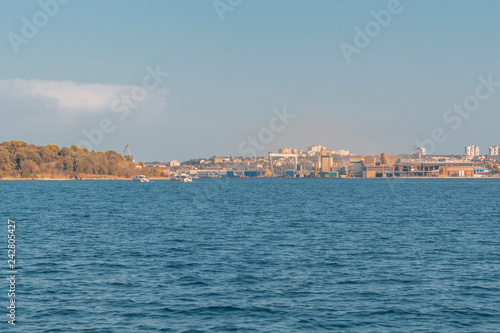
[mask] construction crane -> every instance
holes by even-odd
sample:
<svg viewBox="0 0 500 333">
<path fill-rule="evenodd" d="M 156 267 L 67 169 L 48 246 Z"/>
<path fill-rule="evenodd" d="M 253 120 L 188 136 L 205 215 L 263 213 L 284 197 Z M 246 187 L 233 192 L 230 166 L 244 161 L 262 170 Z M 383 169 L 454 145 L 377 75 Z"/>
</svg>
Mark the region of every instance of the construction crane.
<svg viewBox="0 0 500 333">
<path fill-rule="evenodd" d="M 130 147 L 128 143 L 125 148 L 124 153 L 127 156 L 129 156 L 132 162 L 135 162 L 135 158 L 134 155 L 133 155 Z"/>
</svg>

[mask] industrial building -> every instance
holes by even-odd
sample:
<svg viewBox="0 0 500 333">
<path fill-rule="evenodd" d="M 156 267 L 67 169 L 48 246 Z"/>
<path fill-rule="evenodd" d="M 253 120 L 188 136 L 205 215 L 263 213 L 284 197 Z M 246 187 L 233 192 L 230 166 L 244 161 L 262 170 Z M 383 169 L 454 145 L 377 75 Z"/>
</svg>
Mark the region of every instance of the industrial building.
<svg viewBox="0 0 500 333">
<path fill-rule="evenodd" d="M 350 156 L 349 161 L 348 176 L 351 177 L 362 177 L 363 167 L 363 158 L 360 156 Z"/>
<path fill-rule="evenodd" d="M 474 177 L 474 163 L 462 162 L 453 162 L 451 163 L 429 163 L 429 165 L 423 164 L 424 169 L 426 166 L 427 168 L 431 167 L 439 170 L 439 177 Z M 434 174 L 429 174 L 432 176 Z"/>
<path fill-rule="evenodd" d="M 250 177 L 248 178 L 262 177 L 271 176 L 271 173 L 269 169 L 249 169 L 247 170 L 227 170 L 226 174 L 228 178 L 237 178 Z"/>
<path fill-rule="evenodd" d="M 362 169 L 362 178 L 380 178 L 403 177 L 474 177 L 474 163 L 470 162 L 414 162 L 412 163 L 382 164 L 374 165 L 367 165 L 363 164 Z"/>
<path fill-rule="evenodd" d="M 321 152 L 321 172 L 324 173 L 330 173 L 332 168 L 333 162 L 330 149 L 322 149 Z"/>
<path fill-rule="evenodd" d="M 366 156 L 364 159 L 364 165 L 376 165 L 377 160 L 376 159 L 374 156 Z"/>
<path fill-rule="evenodd" d="M 380 163 L 383 164 L 395 164 L 398 160 L 398 156 L 395 154 L 388 154 L 382 153 L 380 159 Z"/>
</svg>

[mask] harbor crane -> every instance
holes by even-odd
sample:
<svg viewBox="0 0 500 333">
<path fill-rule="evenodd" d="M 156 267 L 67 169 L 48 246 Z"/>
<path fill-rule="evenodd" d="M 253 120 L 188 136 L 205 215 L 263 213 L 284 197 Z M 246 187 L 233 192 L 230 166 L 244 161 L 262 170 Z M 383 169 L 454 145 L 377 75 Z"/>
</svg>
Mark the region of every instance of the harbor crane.
<svg viewBox="0 0 500 333">
<path fill-rule="evenodd" d="M 321 150 L 318 157 L 317 163 L 315 165 L 315 177 L 319 176 L 318 175 L 318 170 L 320 166 L 321 162 L 322 151 L 324 150 Z"/>
<path fill-rule="evenodd" d="M 132 162 L 135 162 L 135 158 L 134 155 L 133 155 L 130 147 L 128 143 L 125 148 L 124 153 L 127 156 L 129 156 Z"/>
<path fill-rule="evenodd" d="M 270 151 L 269 154 L 269 158 L 271 169 L 272 174 L 273 178 L 275 176 L 274 172 L 273 161 L 272 157 L 290 157 L 294 158 L 295 162 L 295 169 L 293 170 L 297 170 L 298 160 L 298 154 L 280 154 Z"/>
</svg>

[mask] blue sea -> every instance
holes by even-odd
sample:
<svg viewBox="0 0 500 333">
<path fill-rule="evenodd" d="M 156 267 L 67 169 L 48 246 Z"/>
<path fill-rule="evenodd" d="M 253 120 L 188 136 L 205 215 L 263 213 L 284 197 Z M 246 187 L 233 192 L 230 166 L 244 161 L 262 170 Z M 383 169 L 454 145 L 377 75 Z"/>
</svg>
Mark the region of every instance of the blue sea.
<svg viewBox="0 0 500 333">
<path fill-rule="evenodd" d="M 192 183 L 109 181 L 46 181 L 0 182 L 0 217 L 4 226 L 0 292 L 1 332 L 267 332 L 500 332 L 500 179 L 364 179 L 355 180 L 243 179 L 197 179 Z M 16 261 L 18 268 L 16 291 L 16 327 L 7 323 L 7 219 L 16 221 Z"/>
</svg>

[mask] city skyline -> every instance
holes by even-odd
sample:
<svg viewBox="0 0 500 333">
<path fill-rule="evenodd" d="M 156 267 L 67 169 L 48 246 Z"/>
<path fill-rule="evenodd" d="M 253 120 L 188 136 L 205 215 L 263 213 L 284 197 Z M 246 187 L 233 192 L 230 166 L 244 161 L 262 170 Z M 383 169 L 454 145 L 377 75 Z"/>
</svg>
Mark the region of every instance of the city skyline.
<svg viewBox="0 0 500 333">
<path fill-rule="evenodd" d="M 500 156 L 499 149 L 500 149 L 500 145 L 493 145 L 484 150 L 480 149 L 480 147 L 475 145 L 467 145 L 462 153 L 450 154 L 452 153 L 434 154 L 427 154 L 426 148 L 414 146 L 413 151 L 401 153 L 387 152 L 374 152 L 366 154 L 360 154 L 344 149 L 329 149 L 330 146 L 316 145 L 296 148 L 292 147 L 281 147 L 277 149 L 266 151 L 259 155 L 216 155 L 208 153 L 208 154 L 197 156 L 192 156 L 188 159 L 158 159 L 142 162 L 158 162 L 162 163 L 177 162 L 188 162 L 189 160 L 204 159 L 208 160 L 215 158 L 246 158 L 250 159 L 259 158 L 267 158 L 270 153 L 287 154 L 307 155 L 314 159 L 323 148 L 331 151 L 331 155 L 348 156 L 380 156 L 381 154 L 406 155 L 437 156 L 459 156 L 472 158 L 484 156 L 495 157 Z"/>
</svg>

